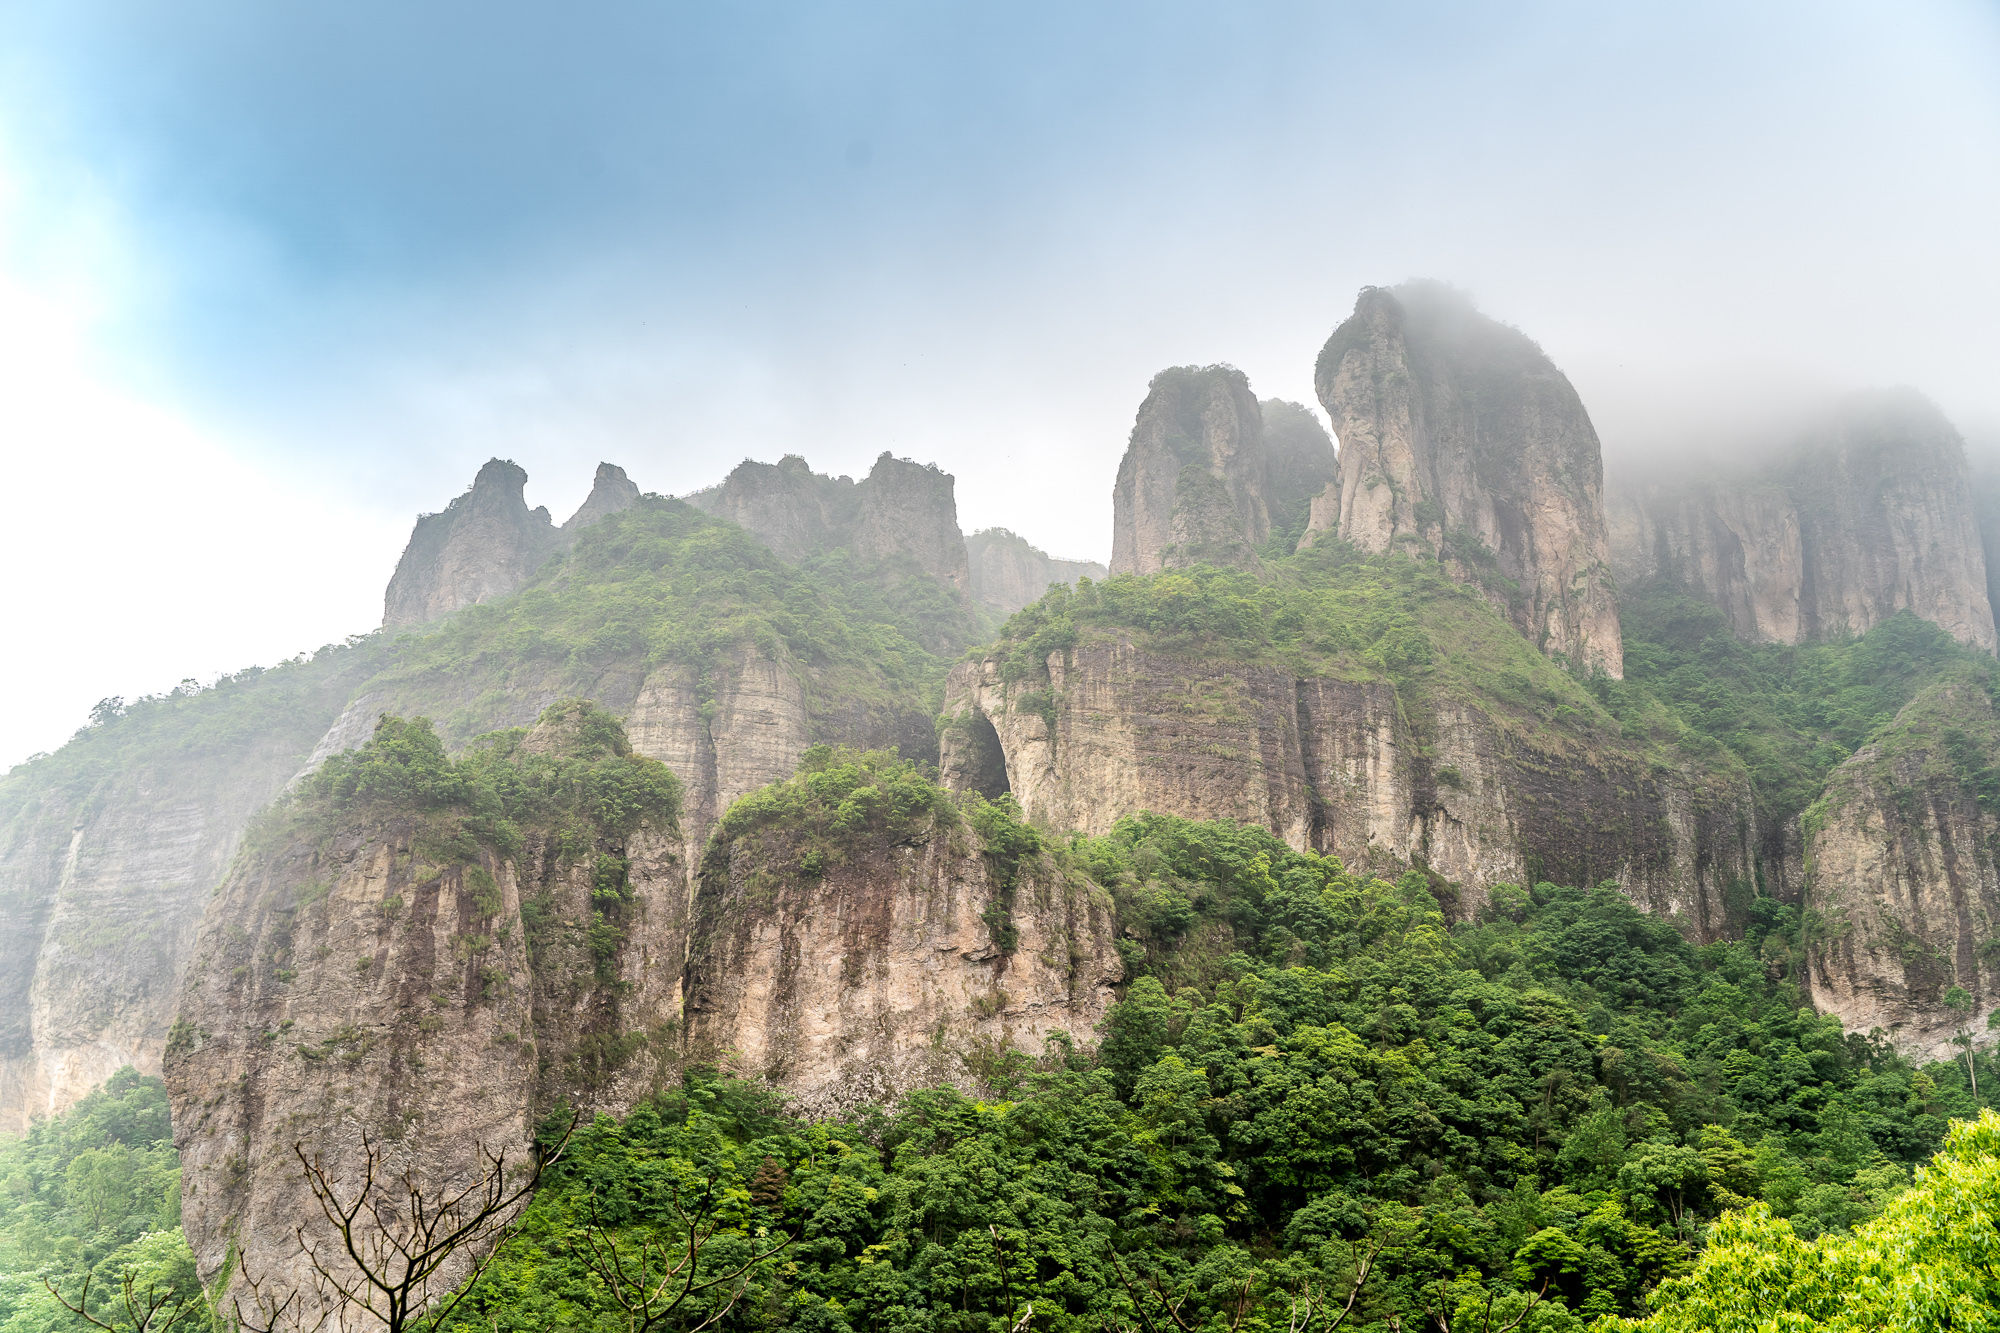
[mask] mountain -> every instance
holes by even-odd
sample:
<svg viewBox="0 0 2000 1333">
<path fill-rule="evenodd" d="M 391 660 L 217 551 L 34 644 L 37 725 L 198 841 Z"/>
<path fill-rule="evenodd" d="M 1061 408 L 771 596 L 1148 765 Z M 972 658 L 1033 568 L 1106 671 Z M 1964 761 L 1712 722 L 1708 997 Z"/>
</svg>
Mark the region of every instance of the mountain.
<svg viewBox="0 0 2000 1333">
<path fill-rule="evenodd" d="M 1945 628 L 1961 641 L 1992 653 L 1997 640 L 1974 484 L 1961 436 L 1933 405 L 1912 392 L 1893 392 L 1852 397 L 1780 448 L 1750 461 L 1677 468 L 1658 465 L 1615 486 L 1610 507 L 1614 568 L 1623 587 L 1636 590 L 1655 582 L 1690 588 L 1722 608 L 1738 636 L 1787 644 L 1862 633 L 1905 608 Z"/>
<path fill-rule="evenodd" d="M 1007 529 L 989 528 L 965 537 L 972 598 L 978 605 L 1004 618 L 1037 600 L 1054 584 L 1073 586 L 1081 579 L 1101 580 L 1109 575 L 1106 567 L 1096 562 L 1055 559 Z"/>
<path fill-rule="evenodd" d="M 1339 488 L 1328 487 L 1313 502 L 1307 535 L 1331 532 L 1364 551 L 1419 550 L 1437 556 L 1459 579 L 1476 584 L 1533 643 L 1551 653 L 1617 678 L 1623 666 L 1603 507 L 1601 446 L 1584 406 L 1568 380 L 1527 336 L 1479 313 L 1465 296 L 1439 283 L 1419 282 L 1362 290 L 1352 316 L 1332 334 L 1316 361 L 1315 388 L 1341 442 Z"/>
</svg>

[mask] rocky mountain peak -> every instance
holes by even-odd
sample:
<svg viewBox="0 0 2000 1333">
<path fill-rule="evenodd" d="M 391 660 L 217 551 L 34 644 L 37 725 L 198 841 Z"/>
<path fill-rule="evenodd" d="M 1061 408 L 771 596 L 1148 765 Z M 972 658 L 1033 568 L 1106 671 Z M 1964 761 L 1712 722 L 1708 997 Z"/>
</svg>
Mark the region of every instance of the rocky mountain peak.
<svg viewBox="0 0 2000 1333">
<path fill-rule="evenodd" d="M 1173 367 L 1155 376 L 1139 411 L 1114 489 L 1114 536 L 1111 572 L 1145 574 L 1194 563 L 1251 565 L 1269 533 L 1263 423 L 1260 407 L 1243 373 L 1231 366 Z"/>
<path fill-rule="evenodd" d="M 1599 438 L 1570 382 L 1529 337 L 1478 312 L 1467 296 L 1441 283 L 1412 282 L 1396 288 L 1363 288 L 1352 316 L 1335 330 L 1316 362 L 1315 388 L 1340 440 L 1340 485 L 1328 488 L 1311 506 L 1310 532 L 1333 531 L 1366 551 L 1384 551 L 1409 542 L 1437 553 L 1461 580 L 1482 588 L 1521 630 L 1550 652 L 1618 676 L 1622 671 L 1622 646 L 1609 568 Z"/>
<path fill-rule="evenodd" d="M 1073 586 L 1083 577 L 1101 581 L 1109 572 L 1100 562 L 1056 559 L 1006 528 L 989 528 L 966 537 L 971 591 L 976 603 L 1005 616 L 1038 600 L 1055 583 Z"/>
<path fill-rule="evenodd" d="M 384 627 L 395 628 L 431 622 L 469 605 L 504 596 L 518 589 L 549 556 L 561 548 L 564 542 L 545 508 L 528 509 L 523 495 L 528 473 L 513 461 L 495 458 L 481 467 L 469 491 L 453 500 L 443 513 L 420 516 L 385 594 Z"/>
<path fill-rule="evenodd" d="M 639 499 L 640 491 L 621 467 L 602 461 L 598 466 L 591 491 L 581 506 L 563 526 L 563 532 L 572 534 L 607 516 L 627 509 Z"/>
<path fill-rule="evenodd" d="M 1721 608 L 1739 637 L 1796 644 L 1860 634 L 1905 608 L 1949 631 L 1959 641 L 1993 652 L 1997 639 L 1974 480 L 1959 433 L 1933 404 L 1911 390 L 1852 395 L 1799 428 L 1790 440 L 1728 460 L 1694 459 L 1619 479 L 1610 504 L 1612 554 L 1620 584 L 1633 590 L 1657 581 L 1692 590 Z"/>
</svg>

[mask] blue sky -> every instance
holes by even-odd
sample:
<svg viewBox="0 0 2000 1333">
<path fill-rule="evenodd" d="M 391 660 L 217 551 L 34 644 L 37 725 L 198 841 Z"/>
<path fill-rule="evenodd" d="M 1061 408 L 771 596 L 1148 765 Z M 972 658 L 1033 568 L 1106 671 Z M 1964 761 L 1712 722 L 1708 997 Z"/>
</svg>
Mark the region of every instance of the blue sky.
<svg viewBox="0 0 2000 1333">
<path fill-rule="evenodd" d="M 579 500 L 600 457 L 622 463 L 645 489 L 684 493 L 744 458 L 796 451 L 831 471 L 860 471 L 885 447 L 954 471 L 966 527 L 1004 522 L 1063 555 L 1109 550 L 1109 484 L 1146 379 L 1165 364 L 1228 360 L 1262 393 L 1310 401 L 1311 358 L 1363 284 L 1442 276 L 1538 339 L 1579 384 L 1611 452 L 1688 448 L 1778 404 L 1851 385 L 1915 383 L 1971 431 L 2000 421 L 2000 6 L 1984 5 L 1062 5 L 298 4 L 13 0 L 0 15 L 0 552 L 17 572 L 8 623 L 38 626 L 43 649 L 1 668 L 0 766 L 61 741 L 97 697 L 159 689 L 367 630 L 413 514 L 442 507 L 488 455 L 514 456 L 559 518 Z"/>
</svg>

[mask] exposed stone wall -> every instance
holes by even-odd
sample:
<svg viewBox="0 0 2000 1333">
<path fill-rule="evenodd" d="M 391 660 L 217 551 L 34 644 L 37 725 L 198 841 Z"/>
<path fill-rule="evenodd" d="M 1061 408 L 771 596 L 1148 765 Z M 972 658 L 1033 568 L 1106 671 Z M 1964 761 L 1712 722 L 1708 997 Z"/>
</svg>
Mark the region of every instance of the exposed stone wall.
<svg viewBox="0 0 2000 1333">
<path fill-rule="evenodd" d="M 1241 372 L 1226 366 L 1172 368 L 1157 374 L 1141 407 L 1114 488 L 1114 533 L 1111 572 L 1145 574 L 1198 562 L 1251 565 L 1269 532 L 1263 429 L 1259 405 Z"/>
<path fill-rule="evenodd" d="M 1749 789 L 1741 777 L 1661 763 L 1634 750 L 1590 750 L 1534 740 L 1455 698 L 1401 700 L 1388 681 L 1295 676 L 1285 669 L 1159 651 L 1123 635 L 1050 655 L 1044 673 L 1008 683 L 999 656 L 957 666 L 947 684 L 941 763 L 948 784 L 964 789 L 1005 787 L 1037 821 L 1102 835 L 1122 815 L 1147 810 L 1198 819 L 1231 818 L 1267 827 L 1294 847 L 1336 854 L 1352 866 L 1420 860 L 1467 891 L 1469 911 L 1494 882 L 1617 880 L 1636 900 L 1700 940 L 1720 938 L 1753 880 L 1756 830 Z"/>
<path fill-rule="evenodd" d="M 1101 580 L 1109 574 L 1106 566 L 1095 562 L 1055 559 L 1007 529 L 995 528 L 975 533 L 965 538 L 972 596 L 976 604 L 1005 617 L 1041 598 L 1052 584 L 1074 585 L 1082 578 Z"/>
<path fill-rule="evenodd" d="M 1695 474 L 1656 467 L 1615 484 L 1611 504 L 1612 552 L 1618 579 L 1628 589 L 1659 581 L 1689 588 L 1722 608 L 1739 637 L 1782 643 L 1798 643 L 1862 633 L 1903 609 L 1934 622 L 1964 642 L 1993 652 L 1997 642 L 1973 476 L 1958 434 L 1935 407 L 1910 392 L 1853 397 L 1788 446 L 1751 464 L 1715 463 Z"/>
<path fill-rule="evenodd" d="M 1543 649 L 1612 675 L 1622 675 L 1622 649 L 1604 519 L 1601 448 L 1587 413 L 1569 381 L 1526 335 L 1479 314 L 1463 296 L 1437 284 L 1414 283 L 1391 289 L 1364 288 L 1353 315 L 1333 333 L 1317 362 L 1315 386 L 1340 442 L 1340 482 L 1313 503 L 1308 535 L 1332 531 L 1367 552 L 1414 546 L 1437 553 L 1460 578 L 1486 588 L 1496 606 Z"/>
<path fill-rule="evenodd" d="M 1949 1058 L 1962 1027 L 1983 1044 L 1993 1039 L 1984 1022 L 2000 1002 L 2000 750 L 2000 724 L 1983 689 L 1971 682 L 1936 686 L 1908 704 L 1882 739 L 1858 752 L 1837 770 L 1806 821 L 1809 992 L 1814 1005 L 1860 1033 L 1881 1029 L 1898 1048 L 1917 1058 Z M 1962 1016 L 1943 1005 L 1943 996 L 1954 986 L 1966 992 L 1971 1010 Z"/>
</svg>

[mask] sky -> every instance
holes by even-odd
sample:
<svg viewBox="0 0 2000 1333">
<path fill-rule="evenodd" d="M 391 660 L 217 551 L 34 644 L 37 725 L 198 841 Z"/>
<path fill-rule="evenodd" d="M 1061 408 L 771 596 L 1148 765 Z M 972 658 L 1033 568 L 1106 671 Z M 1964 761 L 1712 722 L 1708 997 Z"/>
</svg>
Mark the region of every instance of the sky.
<svg viewBox="0 0 2000 1333">
<path fill-rule="evenodd" d="M 952 471 L 964 529 L 1005 524 L 1061 556 L 1106 558 L 1115 468 L 1149 377 L 1168 364 L 1234 363 L 1261 394 L 1312 403 L 1312 358 L 1364 285 L 1442 277 L 1538 340 L 1578 386 L 1612 458 L 1691 451 L 1777 405 L 1860 387 L 1914 384 L 1972 434 L 2000 430 L 2000 4 L 1176 4 L 687 4 L 672 0 L 283 4 L 238 0 L 7 0 L 0 19 L 0 541 L 10 651 L 0 656 L 0 769 L 64 740 L 103 696 L 135 697 L 368 632 L 415 515 L 443 508 L 489 456 L 513 457 L 559 521 L 581 501 L 598 460 L 619 462 L 644 490 L 685 494 L 745 459 L 801 453 L 819 470 L 860 475 L 884 449 Z"/>
</svg>

